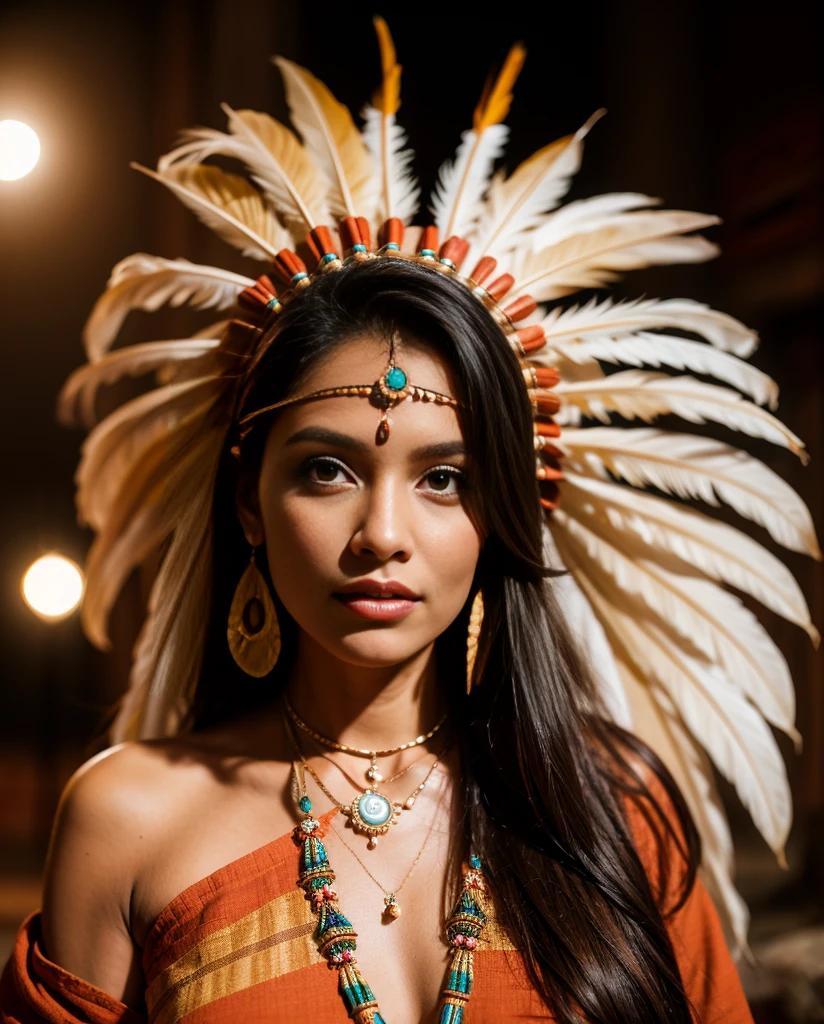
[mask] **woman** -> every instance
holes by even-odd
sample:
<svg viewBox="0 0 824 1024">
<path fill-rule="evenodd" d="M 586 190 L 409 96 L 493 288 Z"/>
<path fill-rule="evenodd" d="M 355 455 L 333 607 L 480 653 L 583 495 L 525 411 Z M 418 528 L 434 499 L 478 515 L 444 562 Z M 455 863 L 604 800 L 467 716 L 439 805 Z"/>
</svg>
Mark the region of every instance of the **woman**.
<svg viewBox="0 0 824 1024">
<path fill-rule="evenodd" d="M 194 732 L 184 738 L 120 747 L 85 767 L 69 788 L 59 816 L 42 919 L 44 947 L 54 961 L 136 1009 L 168 960 L 167 948 L 198 928 L 193 902 L 233 925 L 232 898 L 241 899 L 251 850 L 271 851 L 247 873 L 264 872 L 261 903 L 293 893 L 297 851 L 286 836 L 296 823 L 290 781 L 294 736 L 329 791 L 349 803 L 359 790 L 323 760 L 324 747 L 292 725 L 279 692 L 313 730 L 351 746 L 381 751 L 426 733 L 447 711 L 448 721 L 424 747 L 441 761 L 419 797 L 374 851 L 336 815 L 324 837 L 342 909 L 358 930 L 358 961 L 389 1020 L 404 1024 L 435 1019 L 447 951 L 439 937 L 455 862 L 467 857 L 467 839 L 482 859 L 495 905 L 509 910 L 511 939 L 498 945 L 522 950 L 535 978 L 507 972 L 508 953 L 479 954 L 473 1017 L 491 1021 L 517 1017 L 573 1019 L 578 1005 L 589 1019 L 689 1020 L 688 999 L 702 1002 L 703 1019 L 747 1019 L 746 1005 L 705 893 L 693 878 L 698 852 L 690 820 L 669 777 L 645 749 L 604 724 L 584 662 L 577 657 L 544 580 L 540 517 L 530 453 L 531 414 L 515 360 L 497 324 L 469 293 L 425 268 L 377 259 L 324 277 L 292 303 L 254 372 L 242 416 L 293 395 L 381 377 L 391 338 L 396 362 L 415 384 L 462 401 L 473 410 L 462 429 L 458 408 L 442 403 L 402 403 L 393 414 L 390 440 L 375 445 L 375 406 L 344 396 L 301 402 L 261 415 L 243 444 L 236 515 L 228 463 L 216 487 L 214 639 L 195 700 Z M 298 996 L 316 1020 L 345 1020 L 344 1005 L 322 968 L 299 980 L 311 935 L 303 934 L 272 981 L 230 994 L 183 979 L 183 992 L 200 1003 L 201 1019 L 298 1019 Z M 224 654 L 231 584 L 221 579 L 222 561 L 237 575 L 251 544 L 270 577 L 285 635 L 275 670 L 256 686 Z M 676 813 L 639 821 L 642 835 L 675 833 L 663 866 L 674 882 L 660 907 L 626 829 L 622 794 L 646 793 L 644 762 L 655 765 Z M 492 623 L 482 676 L 468 703 L 465 693 L 465 640 L 469 608 L 479 585 Z M 434 759 L 415 747 L 379 761 L 384 778 L 414 766 L 386 792 L 395 800 L 416 789 Z M 686 976 L 706 972 L 702 987 L 685 993 L 663 917 L 675 904 L 675 921 L 703 922 L 701 933 L 673 933 L 687 945 L 680 964 Z M 396 886 L 421 853 L 398 901 L 408 913 L 392 920 L 367 869 L 386 885 Z M 359 597 L 367 580 L 414 592 L 412 601 Z M 278 914 L 277 931 L 297 930 L 312 911 L 294 900 Z M 310 776 L 306 785 L 314 812 L 336 809 Z M 364 760 L 338 753 L 334 759 L 356 781 L 363 780 Z M 221 882 L 204 896 L 202 880 L 216 873 Z M 253 958 L 246 940 L 234 951 Z M 548 638 L 535 627 L 546 616 Z"/>
<path fill-rule="evenodd" d="M 161 162 L 157 176 L 242 249 L 266 256 L 286 288 L 173 261 L 123 262 L 90 323 L 90 365 L 70 382 L 64 400 L 91 407 L 97 385 L 120 374 L 162 367 L 162 386 L 95 428 L 79 476 L 81 509 L 100 535 L 90 556 L 85 623 L 91 638 L 105 642 L 105 616 L 121 581 L 159 542 L 167 542 L 127 696 L 112 735 L 128 739 L 82 767 L 64 793 L 52 841 L 42 913 L 25 922 L 3 981 L 3 1020 L 179 1021 L 298 1020 L 460 1024 L 461 1020 L 734 1021 L 751 1020 L 716 914 L 697 872 L 701 843 L 673 777 L 645 744 L 613 723 L 558 601 L 563 573 L 547 563 L 544 514 L 558 508 L 561 472 L 553 368 L 526 360 L 545 340 L 545 326 L 523 323 L 535 306 L 505 274 L 496 279 L 485 256 L 465 279 L 458 272 L 470 246 L 459 236 L 473 156 L 503 117 L 521 55 L 516 48 L 479 109 L 466 151 L 442 181 L 437 219 L 455 230 L 440 247 L 431 228 L 404 250 L 401 211 L 411 195 L 402 160 L 382 176 L 380 249 L 351 203 L 364 188 L 353 131 L 318 80 L 283 61 L 294 121 L 336 181 L 329 203 L 347 210 L 335 239 L 314 214 L 319 180 L 293 136 L 262 115 L 232 111 L 232 134 L 199 132 Z M 240 310 L 223 332 L 103 355 L 128 308 L 156 308 L 160 297 Z M 705 258 L 703 239 L 678 237 L 707 219 L 633 220 L 624 203 L 608 230 L 631 228 L 626 253 L 667 235 L 669 259 Z M 539 182 L 553 195 L 577 166 L 582 133 L 558 147 Z M 270 218 L 253 186 L 201 161 L 216 152 L 244 158 L 279 214 Z M 376 130 L 394 138 L 393 55 L 381 24 L 385 77 Z M 299 215 L 304 218 L 316 273 L 274 240 Z M 596 284 L 595 257 L 580 272 Z"/>
</svg>

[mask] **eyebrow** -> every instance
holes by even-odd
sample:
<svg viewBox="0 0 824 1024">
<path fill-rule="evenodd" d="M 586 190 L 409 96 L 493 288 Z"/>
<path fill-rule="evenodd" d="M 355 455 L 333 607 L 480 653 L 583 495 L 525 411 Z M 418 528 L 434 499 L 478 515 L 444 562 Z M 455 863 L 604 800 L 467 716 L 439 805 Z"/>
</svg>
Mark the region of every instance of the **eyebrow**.
<svg viewBox="0 0 824 1024">
<path fill-rule="evenodd" d="M 361 440 L 339 432 L 320 427 L 305 427 L 289 437 L 285 443 L 285 447 L 308 441 L 318 442 L 333 445 L 337 447 L 364 454 L 371 450 L 372 446 Z M 415 461 L 433 458 L 444 458 L 467 454 L 463 440 L 454 440 L 416 447 L 410 454 L 410 458 Z"/>
</svg>

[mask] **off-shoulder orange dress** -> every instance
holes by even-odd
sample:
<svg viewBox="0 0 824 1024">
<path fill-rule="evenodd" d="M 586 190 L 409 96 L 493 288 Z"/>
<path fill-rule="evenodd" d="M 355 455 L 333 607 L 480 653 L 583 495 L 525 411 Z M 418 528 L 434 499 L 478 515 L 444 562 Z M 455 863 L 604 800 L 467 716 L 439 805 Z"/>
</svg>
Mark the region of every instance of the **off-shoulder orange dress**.
<svg viewBox="0 0 824 1024">
<path fill-rule="evenodd" d="M 291 832 L 221 868 L 183 891 L 166 906 L 150 929 L 143 951 L 148 1019 L 152 1024 L 260 1024 L 264 1022 L 313 1020 L 313 1024 L 346 1024 L 348 1017 L 335 978 L 313 942 L 316 917 L 297 884 L 297 855 Z M 45 958 L 40 944 L 38 912 L 33 914 L 21 926 L 13 954 L 0 981 L 0 1020 L 5 1024 L 31 1024 L 42 1021 L 64 1024 L 138 1024 L 147 1018 Z M 667 922 L 687 992 L 703 1024 L 752 1024 L 752 1019 L 716 913 L 704 886 L 699 881 L 684 906 Z M 549 1021 L 553 1018 L 530 985 L 519 953 L 496 919 L 493 896 L 486 899 L 489 922 L 475 956 L 474 986 L 466 1018 L 467 1024 Z M 643 841 L 638 848 L 646 863 L 652 852 Z M 338 810 L 318 817 L 324 825 Z M 311 1011 L 307 1012 L 307 993 L 311 994 Z"/>
</svg>

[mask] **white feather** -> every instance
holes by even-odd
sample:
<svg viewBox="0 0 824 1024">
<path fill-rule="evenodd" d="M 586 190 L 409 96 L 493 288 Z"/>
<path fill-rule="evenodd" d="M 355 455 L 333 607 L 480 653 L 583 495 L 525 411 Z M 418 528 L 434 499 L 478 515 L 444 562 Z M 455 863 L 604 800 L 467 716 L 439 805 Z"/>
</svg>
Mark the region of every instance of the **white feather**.
<svg viewBox="0 0 824 1024">
<path fill-rule="evenodd" d="M 84 329 L 84 342 L 88 359 L 95 360 L 101 358 L 113 343 L 128 313 L 136 309 L 153 312 L 165 304 L 175 307 L 188 303 L 197 309 L 224 309 L 232 305 L 241 291 L 255 283 L 252 279 L 213 267 L 195 264 L 183 259 L 169 260 L 143 253 L 135 253 L 119 262 L 113 269 L 105 291 L 96 302 Z"/>
<path fill-rule="evenodd" d="M 668 691 L 692 735 L 704 746 L 718 769 L 735 787 L 739 797 L 752 816 L 755 825 L 776 854 L 782 857 L 792 818 L 791 797 L 784 762 L 770 729 L 758 711 L 733 687 L 718 666 L 706 662 L 669 643 L 665 635 L 653 623 L 624 616 L 625 627 L 648 672 L 659 680 Z"/>
<path fill-rule="evenodd" d="M 158 158 L 156 169 L 158 174 L 163 176 L 177 168 L 187 166 L 196 166 L 211 156 L 220 155 L 230 156 L 245 161 L 246 151 L 242 143 L 221 131 L 208 128 L 192 128 L 179 133 L 179 143 L 174 149 Z"/>
<path fill-rule="evenodd" d="M 616 413 L 628 419 L 640 418 L 648 422 L 659 415 L 674 414 L 693 423 L 718 422 L 729 428 L 786 447 L 806 461 L 803 441 L 767 411 L 746 400 L 730 389 L 702 382 L 688 376 L 672 376 L 648 371 L 628 370 L 609 375 L 601 381 L 560 382 L 554 390 L 561 399 L 563 414 L 570 406 L 574 410 L 568 420 L 560 412 L 557 421 L 578 423 L 580 415 L 592 417 L 604 423 L 610 423 L 610 413 Z"/>
<path fill-rule="evenodd" d="M 368 104 L 361 113 L 365 121 L 363 137 L 376 169 L 376 181 L 373 187 L 381 197 L 376 213 L 377 218 L 381 223 L 390 217 L 398 217 L 405 225 L 410 222 L 418 210 L 421 190 L 412 168 L 414 152 L 409 146 L 406 132 L 397 122 L 395 115 L 387 115 L 385 125 L 383 113 Z M 390 205 L 388 210 L 383 198 L 387 191 L 390 198 Z"/>
<path fill-rule="evenodd" d="M 661 562 L 661 553 L 645 549 L 611 524 L 605 525 L 573 501 L 554 513 L 558 528 L 565 530 L 585 547 L 590 558 L 604 571 L 610 574 L 621 593 L 638 597 L 660 621 L 666 632 L 675 631 L 689 644 L 694 644 L 707 660 L 716 663 L 723 669 L 730 684 L 750 699 L 767 719 L 798 742 L 799 738 L 795 726 L 795 696 L 786 661 L 756 618 L 739 599 L 712 581 L 698 576 L 685 565 L 676 571 Z"/>
<path fill-rule="evenodd" d="M 553 308 L 542 322 L 549 346 L 554 346 L 578 339 L 601 338 L 621 339 L 642 330 L 675 328 L 705 337 L 713 346 L 746 359 L 757 349 L 758 335 L 734 318 L 700 303 L 685 299 L 659 300 L 655 299 L 617 302 L 608 297 L 600 303 L 594 298 L 584 305 L 564 309 L 560 306 Z"/>
<path fill-rule="evenodd" d="M 218 428 L 204 432 L 198 440 L 192 469 L 180 488 L 173 488 L 167 493 L 165 514 L 174 527 L 172 539 L 152 587 L 148 613 L 135 648 L 129 691 L 119 708 L 111 732 L 112 742 L 169 736 L 177 732 L 191 700 L 202 662 L 209 601 L 209 576 L 211 564 L 211 512 L 215 473 L 226 430 Z"/>
<path fill-rule="evenodd" d="M 81 521 L 98 530 L 104 528 L 111 505 L 111 496 L 120 485 L 122 477 L 130 473 L 139 462 L 143 451 L 168 432 L 169 426 L 187 416 L 202 415 L 211 405 L 222 384 L 212 376 L 206 376 L 157 388 L 125 403 L 99 423 L 89 434 L 83 444 L 81 461 L 76 476 L 77 489 L 76 502 Z"/>
<path fill-rule="evenodd" d="M 722 500 L 743 516 L 763 526 L 779 544 L 821 560 L 822 556 L 809 510 L 794 489 L 769 467 L 748 454 L 713 438 L 648 428 L 593 428 L 567 429 L 554 443 L 573 459 L 575 470 L 607 478 L 607 470 L 636 487 L 652 486 L 685 499 L 697 499 L 717 507 Z"/>
<path fill-rule="evenodd" d="M 580 648 L 585 654 L 598 686 L 598 691 L 613 721 L 627 729 L 633 729 L 632 715 L 625 692 L 618 674 L 614 656 L 602 626 L 571 574 L 547 581 L 546 585 L 556 593 L 557 604 Z M 549 526 L 544 522 L 543 529 L 544 563 L 558 569 L 564 565 L 555 546 Z"/>
<path fill-rule="evenodd" d="M 730 353 L 719 351 L 710 345 L 662 333 L 640 332 L 617 339 L 604 335 L 562 342 L 553 341 L 551 348 L 539 350 L 531 360 L 538 365 L 553 365 L 553 355 L 556 351 L 575 363 L 586 363 L 595 360 L 641 366 L 645 364 L 657 367 L 663 365 L 713 376 L 730 384 L 749 395 L 759 404 L 767 404 L 774 410 L 778 403 L 778 385 L 769 376 Z"/>
<path fill-rule="evenodd" d="M 542 149 L 518 167 L 508 179 L 501 170 L 493 177 L 482 214 L 470 237 L 478 256 L 491 255 L 498 258 L 531 241 L 530 235 L 545 221 L 545 214 L 557 205 L 569 189 L 572 178 L 580 168 L 584 139 L 594 124 L 606 112 L 600 109 L 575 134 Z"/>
<path fill-rule="evenodd" d="M 58 402 L 58 419 L 66 425 L 74 422 L 76 406 L 80 404 L 80 422 L 89 427 L 95 420 L 94 410 L 97 393 L 101 386 L 111 384 L 125 376 L 139 376 L 173 363 L 196 360 L 220 346 L 220 341 L 215 339 L 177 339 L 139 344 L 116 350 L 95 362 L 91 362 L 79 368 L 69 377 L 61 390 Z"/>
<path fill-rule="evenodd" d="M 503 152 L 509 132 L 507 125 L 495 124 L 486 128 L 480 136 L 472 130 L 464 132 L 454 159 L 443 164 L 439 171 L 431 208 L 435 223 L 443 240 L 456 235 L 463 238 L 470 234 L 474 225 L 483 212 L 483 199 L 486 192 L 494 163 Z"/>
<path fill-rule="evenodd" d="M 573 233 L 550 245 L 533 252 L 523 251 L 515 256 L 511 271 L 517 282 L 511 296 L 529 293 L 537 302 L 544 302 L 583 288 L 601 287 L 623 272 L 656 264 L 704 261 L 716 255 L 719 248 L 699 234 L 686 237 L 685 233 L 708 227 L 718 222 L 717 217 L 675 210 L 605 213 L 598 227 Z"/>
<path fill-rule="evenodd" d="M 687 506 L 602 479 L 584 476 L 568 470 L 561 486 L 562 505 L 567 508 L 570 503 L 598 510 L 616 530 L 632 532 L 643 545 L 669 553 L 710 578 L 730 585 L 754 597 L 777 614 L 802 627 L 817 643 L 817 632 L 810 622 L 809 610 L 801 588 L 786 565 L 771 552 L 739 529 Z M 761 659 L 766 675 L 772 675 L 778 688 L 790 686 L 789 673 L 781 652 L 773 658 Z"/>
<path fill-rule="evenodd" d="M 545 218 L 541 226 L 531 237 L 529 247 L 533 253 L 551 247 L 577 234 L 588 233 L 610 226 L 618 216 L 632 210 L 647 208 L 660 205 L 661 199 L 644 195 L 643 193 L 607 193 L 569 203 Z"/>
<path fill-rule="evenodd" d="M 608 606 L 608 621 L 618 635 L 631 663 L 637 666 L 642 675 L 656 680 L 668 692 L 689 731 L 705 748 L 720 772 L 732 783 L 758 829 L 775 852 L 781 857 L 791 823 L 791 798 L 784 764 L 772 733 L 759 712 L 731 684 L 720 667 L 690 653 L 678 644 L 650 619 L 630 614 L 619 607 L 592 582 L 591 564 L 584 548 L 553 522 L 553 535 L 564 560 L 574 573 L 579 584 L 602 619 L 604 606 Z"/>
</svg>

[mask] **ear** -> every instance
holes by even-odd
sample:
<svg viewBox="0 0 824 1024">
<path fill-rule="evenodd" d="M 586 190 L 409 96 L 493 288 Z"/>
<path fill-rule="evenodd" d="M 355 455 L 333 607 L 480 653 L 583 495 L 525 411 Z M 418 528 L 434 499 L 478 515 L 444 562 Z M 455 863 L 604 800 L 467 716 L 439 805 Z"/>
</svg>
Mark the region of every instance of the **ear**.
<svg viewBox="0 0 824 1024">
<path fill-rule="evenodd" d="M 247 540 L 254 548 L 264 543 L 264 531 L 260 504 L 258 482 L 258 473 L 246 469 L 239 474 L 236 491 L 236 511 Z"/>
</svg>

